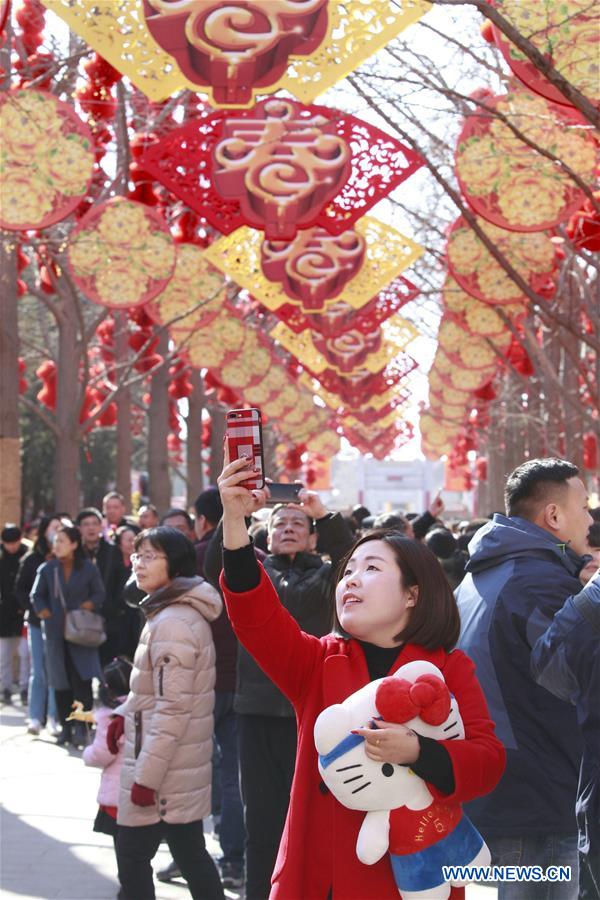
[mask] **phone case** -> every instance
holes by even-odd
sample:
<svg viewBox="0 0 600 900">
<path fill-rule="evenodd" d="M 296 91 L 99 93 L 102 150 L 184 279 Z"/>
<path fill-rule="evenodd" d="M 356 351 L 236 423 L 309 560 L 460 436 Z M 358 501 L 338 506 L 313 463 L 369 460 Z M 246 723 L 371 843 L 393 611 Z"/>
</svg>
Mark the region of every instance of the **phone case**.
<svg viewBox="0 0 600 900">
<path fill-rule="evenodd" d="M 258 479 L 249 480 L 244 482 L 244 486 L 250 489 L 262 489 L 265 485 L 262 435 L 260 410 L 254 408 L 230 410 L 227 414 L 226 421 L 226 432 L 230 461 L 244 457 L 254 462 L 255 466 L 261 473 Z"/>
</svg>

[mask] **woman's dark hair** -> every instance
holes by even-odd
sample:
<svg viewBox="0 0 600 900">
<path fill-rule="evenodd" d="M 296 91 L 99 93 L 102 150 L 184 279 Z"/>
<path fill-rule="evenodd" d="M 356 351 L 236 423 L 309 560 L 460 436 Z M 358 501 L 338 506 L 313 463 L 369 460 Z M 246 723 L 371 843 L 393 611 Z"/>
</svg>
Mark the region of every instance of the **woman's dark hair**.
<svg viewBox="0 0 600 900">
<path fill-rule="evenodd" d="M 82 566 L 85 560 L 85 557 L 83 551 L 81 533 L 78 527 L 74 525 L 67 525 L 61 524 L 57 529 L 55 534 L 64 533 L 71 543 L 75 543 L 76 547 L 74 553 L 74 565 L 77 569 Z"/>
<path fill-rule="evenodd" d="M 172 579 L 178 576 L 193 577 L 197 574 L 196 569 L 196 555 L 194 546 L 190 540 L 177 529 L 170 526 L 157 526 L 143 531 L 136 536 L 134 543 L 135 553 L 146 540 L 152 547 L 164 553 L 167 559 L 168 571 L 169 578 Z"/>
<path fill-rule="evenodd" d="M 103 670 L 103 682 L 100 687 L 99 694 L 100 700 L 103 705 L 114 709 L 119 703 L 119 698 L 129 693 L 130 685 L 130 678 L 133 666 L 130 660 L 127 657 L 121 656 L 112 660 Z"/>
<path fill-rule="evenodd" d="M 355 543 L 342 560 L 337 569 L 335 583 L 340 581 L 350 559 L 357 548 L 363 544 L 372 541 L 382 541 L 390 547 L 401 572 L 401 583 L 404 588 L 418 586 L 418 598 L 405 628 L 393 637 L 396 642 L 417 644 L 429 650 L 442 648 L 449 651 L 457 644 L 460 631 L 460 620 L 456 601 L 444 572 L 435 554 L 423 543 L 407 538 L 396 531 L 379 530 L 370 532 Z M 350 637 L 342 629 L 334 606 L 334 633 L 343 637 Z"/>
<path fill-rule="evenodd" d="M 60 522 L 59 516 L 54 514 L 49 515 L 45 515 L 40 518 L 38 526 L 38 534 L 33 549 L 36 552 L 45 558 L 47 556 L 51 553 L 52 549 L 46 537 L 46 532 L 51 522 L 56 521 Z"/>
<path fill-rule="evenodd" d="M 114 540 L 116 546 L 120 548 L 121 542 L 121 538 L 124 532 L 129 531 L 133 533 L 135 537 L 140 534 L 141 530 L 137 525 L 132 524 L 128 524 L 120 526 L 116 529 L 115 534 Z"/>
</svg>

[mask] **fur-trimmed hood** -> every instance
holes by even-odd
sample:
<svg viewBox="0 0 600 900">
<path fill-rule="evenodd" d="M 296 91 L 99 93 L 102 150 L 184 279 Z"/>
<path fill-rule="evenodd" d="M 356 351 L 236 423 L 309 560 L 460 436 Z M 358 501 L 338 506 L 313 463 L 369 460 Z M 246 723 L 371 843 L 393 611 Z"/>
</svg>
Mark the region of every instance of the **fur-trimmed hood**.
<svg viewBox="0 0 600 900">
<path fill-rule="evenodd" d="M 194 607 L 207 621 L 212 622 L 218 617 L 222 610 L 223 606 L 221 598 L 217 591 L 206 581 L 199 576 L 189 577 L 178 576 L 167 585 L 147 596 L 142 602 L 140 606 L 147 618 L 151 618 L 163 609 L 175 603 L 186 604 Z"/>
</svg>

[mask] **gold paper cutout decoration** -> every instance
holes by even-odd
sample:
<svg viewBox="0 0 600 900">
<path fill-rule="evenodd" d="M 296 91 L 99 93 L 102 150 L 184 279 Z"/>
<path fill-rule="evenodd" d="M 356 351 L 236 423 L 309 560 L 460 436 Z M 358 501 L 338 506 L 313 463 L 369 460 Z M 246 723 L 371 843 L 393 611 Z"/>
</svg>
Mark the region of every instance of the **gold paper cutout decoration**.
<svg viewBox="0 0 600 900">
<path fill-rule="evenodd" d="M 340 295 L 325 303 L 325 308 L 342 300 L 354 309 L 362 308 L 377 293 L 422 255 L 423 248 L 396 230 L 371 216 L 364 216 L 354 225 L 354 230 L 364 237 L 367 246 L 363 265 L 354 279 L 347 283 Z M 268 281 L 263 274 L 261 266 L 261 246 L 263 239 L 263 233 L 245 226 L 214 242 L 206 251 L 207 258 L 241 287 L 246 289 L 267 308 L 273 311 L 284 305 L 296 302 L 289 297 L 278 284 Z M 304 311 L 303 305 L 298 300 L 298 307 Z"/>
<path fill-rule="evenodd" d="M 552 66 L 568 81 L 593 102 L 599 103 L 598 55 L 598 39 L 600 24 L 597 4 L 590 0 L 507 0 L 492 0 L 500 13 L 549 60 Z M 543 96 L 558 103 L 568 104 L 567 98 L 547 80 L 522 52 L 494 25 L 493 29 L 495 41 L 512 70 L 524 84 Z"/>
<path fill-rule="evenodd" d="M 528 300 L 515 283 L 494 258 L 463 218 L 459 216 L 448 233 L 447 256 L 450 273 L 462 289 L 483 302 L 502 305 L 527 304 Z M 556 267 L 556 250 L 548 235 L 542 232 L 518 232 L 502 229 L 479 217 L 477 221 L 480 227 L 534 290 L 539 292 L 550 290 L 553 286 L 552 278 Z"/>
<path fill-rule="evenodd" d="M 489 110 L 477 110 L 467 118 L 457 144 L 456 169 L 462 192 L 475 212 L 500 228 L 522 232 L 535 232 L 549 229 L 566 220 L 584 203 L 584 194 L 557 162 L 547 158 L 520 139 L 504 121 L 494 116 L 494 110 L 540 148 L 565 161 L 585 183 L 592 184 L 598 160 L 597 145 L 585 119 L 575 111 L 558 106 L 537 95 L 520 90 L 497 96 L 487 95 L 482 99 Z"/>
<path fill-rule="evenodd" d="M 320 94 L 343 78 L 423 15 L 431 7 L 421 0 L 400 0 L 392 5 L 388 0 L 345 0 L 345 3 L 329 3 L 331 30 L 317 52 L 308 58 L 290 56 L 291 65 L 284 76 L 275 84 L 254 92 L 255 96 L 244 106 L 251 107 L 260 93 L 271 94 L 282 88 L 305 103 L 310 103 Z M 110 62 L 151 100 L 160 102 L 183 88 L 199 92 L 198 86 L 184 77 L 174 58 L 163 51 L 151 36 L 145 21 L 142 0 L 43 0 L 44 6 L 58 15 L 97 52 Z M 211 105 L 218 105 L 209 93 Z"/>
<path fill-rule="evenodd" d="M 413 340 L 418 334 L 417 329 L 408 321 L 396 315 L 394 325 L 395 331 L 390 333 L 390 337 L 384 341 L 379 349 L 370 353 L 351 370 L 334 365 L 316 348 L 310 332 L 295 333 L 283 323 L 279 323 L 270 332 L 271 336 L 317 376 L 327 369 L 332 369 L 340 374 L 346 375 L 359 368 L 374 374 L 379 372 Z"/>
<path fill-rule="evenodd" d="M 33 230 L 47 227 L 61 221 L 76 209 L 87 192 L 92 177 L 95 160 L 94 140 L 91 131 L 78 116 L 73 108 L 49 93 L 30 89 L 17 89 L 3 93 L 0 103 L 0 226 L 8 230 Z"/>
<path fill-rule="evenodd" d="M 341 446 L 341 440 L 339 436 L 332 431 L 328 432 L 325 431 L 315 436 L 311 444 L 311 452 L 327 457 L 334 456 L 339 450 Z"/>
<path fill-rule="evenodd" d="M 378 431 L 382 431 L 402 418 L 402 413 L 395 409 L 393 410 L 385 416 L 377 419 L 376 427 Z M 358 419 L 351 415 L 342 417 L 342 426 L 353 429 L 360 433 L 364 429 L 369 427 Z"/>
<path fill-rule="evenodd" d="M 149 302 L 147 311 L 159 325 L 169 325 L 179 333 L 186 333 L 205 326 L 218 315 L 226 299 L 226 285 L 221 272 L 212 266 L 205 256 L 203 249 L 193 244 L 182 243 L 177 245 L 177 254 L 175 271 L 165 290 Z"/>
<path fill-rule="evenodd" d="M 147 303 L 164 290 L 174 271 L 176 255 L 175 246 L 165 223 L 154 209 L 143 204 L 120 197 L 113 198 L 90 209 L 71 233 L 68 248 L 68 261 L 75 282 L 81 291 L 93 302 L 113 308 L 126 308 Z"/>
<path fill-rule="evenodd" d="M 171 334 L 178 345 L 185 353 L 191 365 L 196 368 L 215 368 L 224 364 L 226 360 L 233 359 L 241 350 L 244 344 L 246 326 L 235 315 L 231 315 L 228 309 L 224 308 L 222 312 L 204 329 L 184 334 L 171 329 Z"/>
</svg>

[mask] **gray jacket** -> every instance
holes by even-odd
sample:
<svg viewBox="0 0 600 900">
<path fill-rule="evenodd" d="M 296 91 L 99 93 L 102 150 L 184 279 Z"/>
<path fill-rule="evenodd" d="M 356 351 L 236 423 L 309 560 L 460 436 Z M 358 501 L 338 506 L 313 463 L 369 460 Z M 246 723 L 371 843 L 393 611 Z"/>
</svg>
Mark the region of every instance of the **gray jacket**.
<svg viewBox="0 0 600 900">
<path fill-rule="evenodd" d="M 53 559 L 42 564 L 38 570 L 31 593 L 31 601 L 36 613 L 49 608 L 51 617 L 42 620 L 42 628 L 47 651 L 48 684 L 56 690 L 67 690 L 70 686 L 66 671 L 65 652 L 69 653 L 70 658 L 80 677 L 85 681 L 95 677 L 102 678 L 102 671 L 97 649 L 64 642 L 64 613 L 60 598 L 55 589 L 55 577 L 57 576 L 68 609 L 77 609 L 87 600 L 92 601 L 96 612 L 101 612 L 105 597 L 104 589 L 100 573 L 95 565 L 87 559 L 73 569 L 69 581 L 65 582 L 63 568 L 58 560 Z"/>
</svg>

